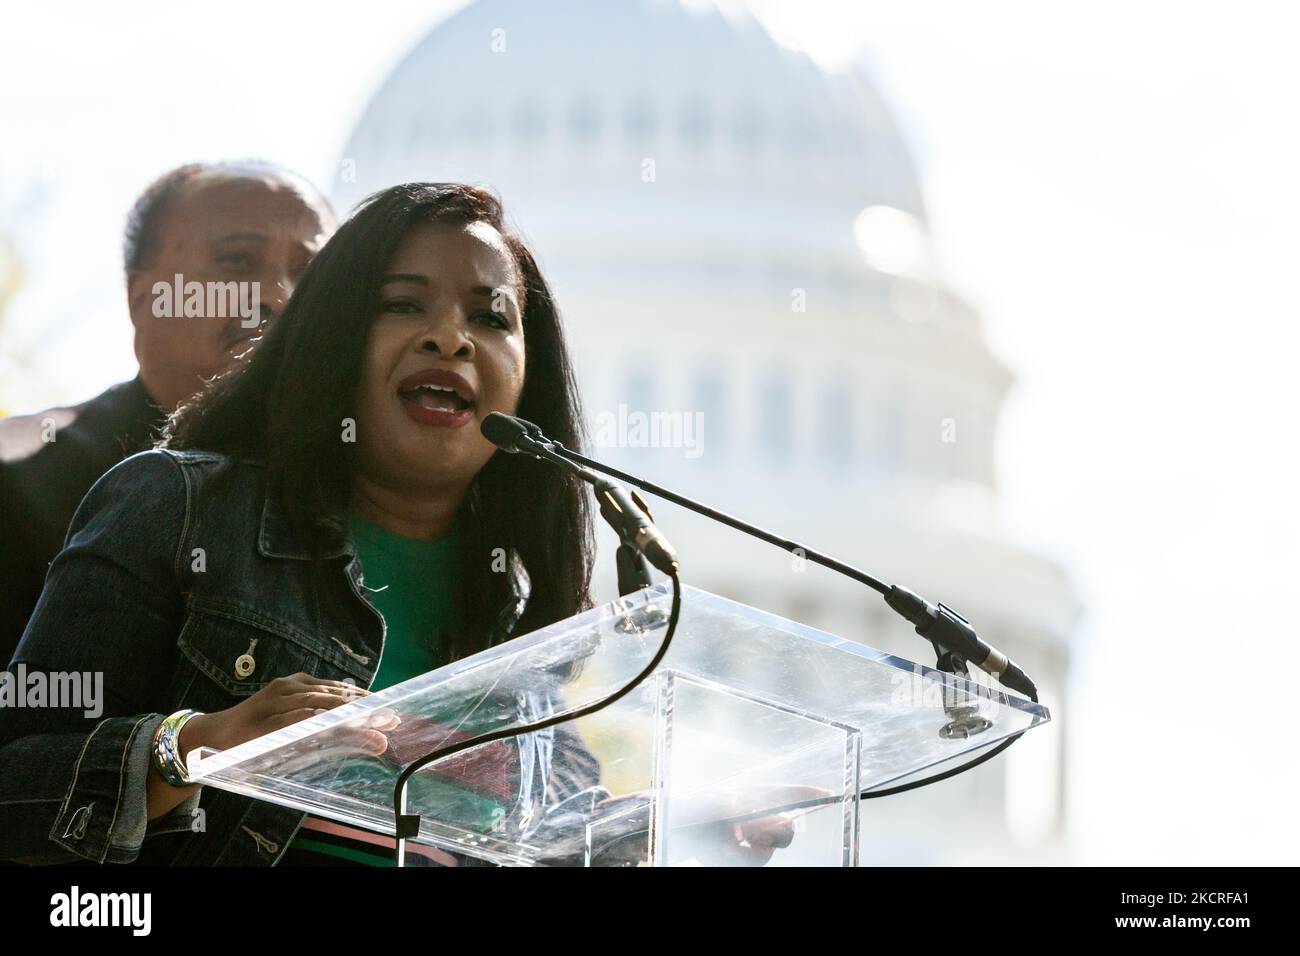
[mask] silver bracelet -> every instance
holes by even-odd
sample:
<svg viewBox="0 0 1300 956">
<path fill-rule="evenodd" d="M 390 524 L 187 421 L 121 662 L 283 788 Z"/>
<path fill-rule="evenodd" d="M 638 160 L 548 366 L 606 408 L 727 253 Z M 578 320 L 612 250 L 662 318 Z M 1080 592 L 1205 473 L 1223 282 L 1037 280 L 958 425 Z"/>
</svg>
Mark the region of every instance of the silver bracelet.
<svg viewBox="0 0 1300 956">
<path fill-rule="evenodd" d="M 200 712 L 186 709 L 176 712 L 164 718 L 153 737 L 152 755 L 154 765 L 166 782 L 173 787 L 183 787 L 191 785 L 193 781 L 189 777 L 180 748 L 180 733 L 186 723 Z"/>
</svg>

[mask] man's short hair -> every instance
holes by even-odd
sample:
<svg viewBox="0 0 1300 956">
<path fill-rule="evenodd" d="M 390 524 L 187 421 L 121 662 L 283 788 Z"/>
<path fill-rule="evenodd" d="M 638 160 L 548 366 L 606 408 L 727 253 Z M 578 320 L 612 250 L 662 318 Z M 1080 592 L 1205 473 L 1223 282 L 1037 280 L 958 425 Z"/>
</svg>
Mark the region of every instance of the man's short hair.
<svg viewBox="0 0 1300 956">
<path fill-rule="evenodd" d="M 189 163 L 173 169 L 154 180 L 136 200 L 128 214 L 124 235 L 124 268 L 129 275 L 144 268 L 156 250 L 160 226 L 175 200 L 193 180 L 205 173 L 228 173 L 233 179 L 243 175 L 267 175 L 298 181 L 318 199 L 324 209 L 332 213 L 330 203 L 301 176 L 273 163 L 254 159 L 211 163 Z"/>
</svg>

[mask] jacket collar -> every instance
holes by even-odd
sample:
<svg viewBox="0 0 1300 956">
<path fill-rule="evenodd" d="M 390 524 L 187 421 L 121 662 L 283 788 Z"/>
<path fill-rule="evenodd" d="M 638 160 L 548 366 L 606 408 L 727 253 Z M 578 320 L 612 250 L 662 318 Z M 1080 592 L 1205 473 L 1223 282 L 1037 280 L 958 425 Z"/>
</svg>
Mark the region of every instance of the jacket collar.
<svg viewBox="0 0 1300 956">
<path fill-rule="evenodd" d="M 326 519 L 327 532 L 320 550 L 314 553 L 308 543 L 302 539 L 273 495 L 268 492 L 264 499 L 258 537 L 258 551 L 263 557 L 292 560 L 333 559 L 343 557 L 355 557 L 356 553 L 350 529 L 338 515 L 332 515 Z M 503 634 L 509 634 L 525 611 L 531 590 L 531 584 L 527 572 L 517 554 L 512 554 L 507 572 L 510 598 L 504 603 L 493 629 Z"/>
<path fill-rule="evenodd" d="M 330 516 L 327 520 L 328 530 L 323 543 L 323 549 L 313 553 L 309 543 L 301 538 L 273 495 L 268 491 L 265 495 L 258 537 L 258 550 L 264 557 L 300 560 L 310 560 L 314 558 L 328 559 L 356 555 L 350 532 L 338 516 Z"/>
</svg>

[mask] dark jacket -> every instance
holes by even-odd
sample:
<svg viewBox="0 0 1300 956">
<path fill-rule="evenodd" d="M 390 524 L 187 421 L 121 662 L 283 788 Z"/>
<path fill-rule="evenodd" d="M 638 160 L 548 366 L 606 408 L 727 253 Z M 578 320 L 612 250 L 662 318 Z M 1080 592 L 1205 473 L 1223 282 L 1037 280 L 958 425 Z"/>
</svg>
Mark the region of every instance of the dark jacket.
<svg viewBox="0 0 1300 956">
<path fill-rule="evenodd" d="M 145 797 L 152 734 L 164 715 L 185 707 L 209 713 L 231 707 L 278 676 L 301 672 L 369 687 L 378 667 L 385 631 L 382 617 L 365 596 L 361 568 L 347 530 L 316 561 L 268 492 L 265 467 L 213 453 L 158 450 L 137 454 L 113 468 L 86 494 L 10 667 L 33 672 L 103 672 L 104 712 L 92 720 L 75 708 L 0 709 L 0 858 L 30 862 L 91 861 L 120 863 L 272 865 L 281 857 L 304 814 L 209 787 L 153 823 L 147 823 Z M 559 800 L 597 783 L 600 767 L 571 730 L 561 728 L 516 739 L 519 747 L 531 747 L 550 799 Z M 495 619 L 493 639 L 510 634 L 527 606 L 527 577 L 516 561 L 510 573 L 509 598 Z M 256 639 L 256 669 L 241 678 L 234 665 Z M 204 810 L 206 833 L 190 832 L 196 805 Z"/>
<path fill-rule="evenodd" d="M 97 479 L 123 458 L 149 447 L 164 417 L 138 378 L 113 387 L 83 404 L 0 420 L 0 582 L 0 665 L 10 660 L 40 594 L 50 562 L 63 546 L 69 523 L 81 499 Z"/>
</svg>

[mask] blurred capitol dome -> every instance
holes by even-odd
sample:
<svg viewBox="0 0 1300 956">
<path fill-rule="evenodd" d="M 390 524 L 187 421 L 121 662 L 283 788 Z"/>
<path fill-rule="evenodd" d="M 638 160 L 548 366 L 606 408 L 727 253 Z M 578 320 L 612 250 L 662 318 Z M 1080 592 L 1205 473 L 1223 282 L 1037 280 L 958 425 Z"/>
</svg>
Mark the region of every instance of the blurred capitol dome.
<svg viewBox="0 0 1300 956">
<path fill-rule="evenodd" d="M 860 74 L 828 74 L 803 54 L 783 48 L 752 17 L 653 0 L 480 0 L 433 28 L 389 75 L 359 120 L 342 157 L 334 198 L 343 209 L 379 188 L 410 180 L 462 180 L 491 186 L 536 251 L 564 312 L 598 456 L 956 607 L 1034 676 L 1055 720 L 978 770 L 922 792 L 866 804 L 862 859 L 869 862 L 964 862 L 988 847 L 1020 846 L 1040 859 L 1059 851 L 1064 767 L 1061 727 L 1069 634 L 1079 609 L 1060 567 L 1005 540 L 996 522 L 995 428 L 1011 377 L 982 340 L 979 316 L 942 283 L 931 258 L 924 207 L 910 154 L 880 96 Z M 934 653 L 870 591 L 661 503 L 655 515 L 683 556 L 684 581 L 932 666 Z M 603 538 L 597 600 L 615 595 L 610 544 Z"/>
</svg>

